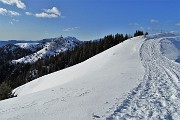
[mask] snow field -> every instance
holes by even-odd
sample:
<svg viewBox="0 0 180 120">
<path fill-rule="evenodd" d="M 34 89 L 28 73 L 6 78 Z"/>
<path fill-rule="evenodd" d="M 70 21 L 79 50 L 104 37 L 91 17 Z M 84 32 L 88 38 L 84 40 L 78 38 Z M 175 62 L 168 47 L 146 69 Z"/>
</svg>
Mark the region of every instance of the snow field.
<svg viewBox="0 0 180 120">
<path fill-rule="evenodd" d="M 0 101 L 0 115 L 3 120 L 9 119 L 16 120 L 50 120 L 54 120 L 61 119 L 70 120 L 74 119 L 79 120 L 89 120 L 99 118 L 104 119 L 112 113 L 116 106 L 111 106 L 116 103 L 120 104 L 127 95 L 130 90 L 137 86 L 140 80 L 142 80 L 144 74 L 144 70 L 139 56 L 139 51 L 142 44 L 144 38 L 138 37 L 126 41 L 102 53 L 91 58 L 86 61 L 69 68 L 47 75 L 37 79 L 17 88 L 13 91 L 18 95 L 18 97 L 3 101 Z"/>
<path fill-rule="evenodd" d="M 130 39 L 91 58 L 81 63 L 63 70 L 44 76 L 19 87 L 14 90 L 18 97 L 2 101 L 0 101 L 0 118 L 4 120 L 60 120 L 58 119 L 67 120 L 93 120 L 91 119 L 100 120 L 129 120 L 127 119 L 136 120 L 142 119 L 149 120 L 159 120 L 163 119 L 172 120 L 176 120 L 180 119 L 180 66 L 179 62 L 180 50 L 180 37 L 177 36 L 171 33 L 165 33 L 161 34 L 150 35 L 145 38 L 143 36 Z"/>
</svg>

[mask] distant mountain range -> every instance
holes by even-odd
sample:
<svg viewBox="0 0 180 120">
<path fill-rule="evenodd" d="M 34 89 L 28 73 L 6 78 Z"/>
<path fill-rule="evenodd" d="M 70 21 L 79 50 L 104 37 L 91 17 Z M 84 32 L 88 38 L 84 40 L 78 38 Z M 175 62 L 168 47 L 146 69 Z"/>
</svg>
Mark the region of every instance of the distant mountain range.
<svg viewBox="0 0 180 120">
<path fill-rule="evenodd" d="M 73 48 L 78 45 L 80 45 L 84 42 L 77 39 L 78 38 L 67 36 L 69 37 L 62 38 L 64 37 L 50 38 L 41 40 L 33 41 L 26 41 L 14 40 L 4 41 L 0 41 L 0 47 L 5 50 L 6 46 L 8 46 L 8 49 L 14 50 L 18 50 L 17 49 L 18 48 L 24 49 L 32 52 L 32 54 L 25 56 L 22 57 L 18 59 L 12 60 L 12 63 L 30 63 L 35 62 L 40 59 L 44 58 L 48 56 L 51 56 L 59 54 L 61 52 L 69 50 Z M 16 49 L 14 49 L 12 48 L 16 48 Z"/>
<path fill-rule="evenodd" d="M 0 47 L 4 46 L 8 44 L 12 44 L 23 43 L 35 43 L 39 41 L 26 40 L 28 41 L 24 40 L 9 40 L 7 41 L 0 41 Z"/>
</svg>

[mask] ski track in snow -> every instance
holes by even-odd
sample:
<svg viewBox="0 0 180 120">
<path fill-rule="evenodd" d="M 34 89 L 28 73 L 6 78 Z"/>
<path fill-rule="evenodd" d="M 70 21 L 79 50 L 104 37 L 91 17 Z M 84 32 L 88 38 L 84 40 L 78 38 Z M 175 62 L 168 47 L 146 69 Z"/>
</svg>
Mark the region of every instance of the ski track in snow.
<svg viewBox="0 0 180 120">
<path fill-rule="evenodd" d="M 137 86 L 123 102 L 120 106 L 117 107 L 113 114 L 106 118 L 108 120 L 125 120 L 129 119 L 134 120 L 148 120 L 150 119 L 155 120 L 159 119 L 162 120 L 166 119 L 167 120 L 180 120 L 180 64 L 168 59 L 164 56 L 162 54 L 160 50 L 161 44 L 161 40 L 167 39 L 165 38 L 158 38 L 157 40 L 153 39 L 150 38 L 145 41 L 142 46 L 140 50 L 140 56 L 142 60 L 143 64 L 145 68 L 145 73 L 143 81 Z"/>
</svg>

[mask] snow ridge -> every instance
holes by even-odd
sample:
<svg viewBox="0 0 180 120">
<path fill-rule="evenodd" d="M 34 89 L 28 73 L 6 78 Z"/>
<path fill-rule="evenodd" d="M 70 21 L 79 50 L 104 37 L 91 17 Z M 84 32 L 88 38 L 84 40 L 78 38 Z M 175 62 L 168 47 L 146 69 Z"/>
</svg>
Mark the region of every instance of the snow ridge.
<svg viewBox="0 0 180 120">
<path fill-rule="evenodd" d="M 174 39 L 173 37 L 171 38 L 161 38 L 156 36 L 156 40 L 155 41 L 155 37 L 149 38 L 144 42 L 141 48 L 140 53 L 141 58 L 144 66 L 145 68 L 145 73 L 143 81 L 138 85 L 124 101 L 119 107 L 117 107 L 113 114 L 111 116 L 107 117 L 107 120 L 122 120 L 129 119 L 133 120 L 146 119 L 146 120 L 151 119 L 157 119 L 176 120 L 180 119 L 180 68 L 180 64 L 170 60 L 162 54 L 161 50 L 161 46 L 165 39 Z"/>
</svg>

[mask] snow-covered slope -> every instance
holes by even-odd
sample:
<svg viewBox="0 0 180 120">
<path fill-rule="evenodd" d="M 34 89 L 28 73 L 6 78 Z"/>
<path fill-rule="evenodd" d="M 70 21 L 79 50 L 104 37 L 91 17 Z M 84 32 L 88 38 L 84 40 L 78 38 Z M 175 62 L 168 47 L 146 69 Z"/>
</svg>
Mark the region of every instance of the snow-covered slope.
<svg viewBox="0 0 180 120">
<path fill-rule="evenodd" d="M 44 46 L 42 45 L 44 44 L 36 43 L 16 43 L 18 44 L 14 44 L 24 49 L 28 49 L 32 51 L 36 51 Z"/>
<path fill-rule="evenodd" d="M 130 62 L 128 61 L 131 61 L 137 65 L 140 59 L 138 56 L 138 52 L 140 45 L 137 43 L 142 43 L 142 41 L 137 38 L 135 39 L 126 41 L 126 42 L 106 51 L 82 63 L 66 69 L 57 72 L 49 75 L 47 75 L 35 80 L 14 90 L 19 96 L 44 90 L 48 88 L 50 88 L 66 83 L 70 81 L 74 81 L 75 80 L 80 81 L 81 78 L 85 82 L 84 78 L 85 79 L 91 78 L 93 80 L 92 78 L 100 77 L 102 80 L 106 76 L 117 78 L 118 75 L 121 76 L 120 69 L 125 72 L 121 73 L 128 74 L 124 71 Z M 127 54 L 128 53 L 127 48 L 128 50 L 131 45 L 132 49 L 131 53 Z M 129 67 L 133 70 L 135 68 L 131 67 Z M 141 67 L 141 64 L 139 64 L 139 67 Z M 88 82 L 92 82 L 90 79 Z M 133 52 L 137 52 L 136 54 Z M 136 71 L 132 71 L 130 72 L 134 72 Z M 130 60 L 128 59 L 133 58 Z"/>
<path fill-rule="evenodd" d="M 107 120 L 116 119 L 128 119 L 137 120 L 142 119 L 146 120 L 150 119 L 155 120 L 180 120 L 180 64 L 174 61 L 179 57 L 180 53 L 179 44 L 180 46 L 180 39 L 178 36 L 165 34 L 158 34 L 148 38 L 143 44 L 141 48 L 140 53 L 143 64 L 145 68 L 145 74 L 143 80 L 129 95 L 120 106 L 117 107 L 113 114 L 108 117 Z"/>
<path fill-rule="evenodd" d="M 110 114 L 115 106 L 113 107 L 112 105 L 118 103 L 120 104 L 125 96 L 126 98 L 126 93 L 138 85 L 139 81 L 142 80 L 144 71 L 139 55 L 139 51 L 143 41 L 143 37 L 138 37 L 131 40 L 128 40 L 98 55 L 93 57 L 88 60 L 84 62 L 74 66 L 66 69 L 37 79 L 18 88 L 14 90 L 19 97 L 3 101 L 0 101 L 0 115 L 2 119 L 25 120 L 56 120 L 60 119 L 65 120 L 89 120 L 98 117 L 106 116 Z"/>
<path fill-rule="evenodd" d="M 25 56 L 17 60 L 12 60 L 12 63 L 30 63 L 35 62 L 39 59 L 40 59 L 44 58 L 48 56 L 52 56 L 64 51 L 69 50 L 82 43 L 74 37 L 67 37 L 65 38 L 61 37 L 57 37 L 59 38 L 55 38 L 45 39 L 43 40 L 38 43 L 19 43 L 15 45 L 17 45 L 21 47 L 21 48 L 30 49 L 32 51 L 36 51 L 32 54 L 27 56 Z"/>
<path fill-rule="evenodd" d="M 180 64 L 176 62 L 178 58 L 177 52 L 173 55 L 169 55 L 171 49 L 179 50 L 177 43 L 180 44 L 180 38 L 174 35 L 160 34 L 148 36 L 147 38 L 141 37 L 132 38 L 106 51 L 91 58 L 84 62 L 69 68 L 44 76 L 19 87 L 14 90 L 18 97 L 2 101 L 0 101 L 0 117 L 4 120 L 41 120 L 80 120 L 105 119 L 109 120 L 116 119 L 131 119 L 135 120 L 140 119 L 180 119 L 180 79 Z"/>
</svg>

